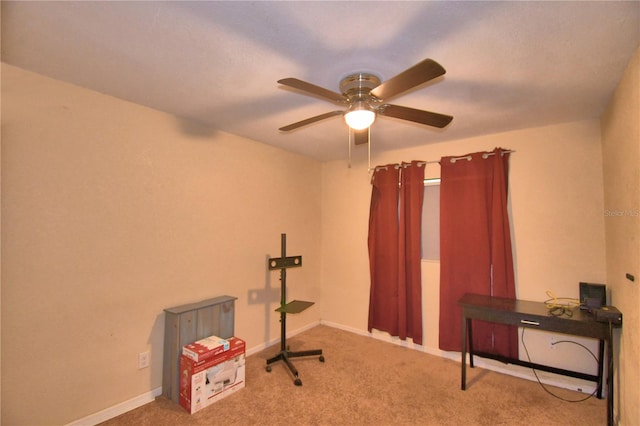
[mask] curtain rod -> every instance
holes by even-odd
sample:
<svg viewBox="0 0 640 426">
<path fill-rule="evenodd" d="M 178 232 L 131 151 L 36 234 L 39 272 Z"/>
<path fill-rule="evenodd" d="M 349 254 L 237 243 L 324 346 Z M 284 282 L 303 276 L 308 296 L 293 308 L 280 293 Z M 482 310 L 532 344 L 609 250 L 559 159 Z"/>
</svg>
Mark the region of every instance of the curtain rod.
<svg viewBox="0 0 640 426">
<path fill-rule="evenodd" d="M 396 169 L 398 169 L 401 167 L 405 168 L 410 166 L 412 164 L 410 163 L 406 163 L 402 164 L 395 164 L 392 166 Z M 417 162 L 417 166 L 421 166 L 429 164 L 439 163 L 439 161 L 425 161 L 423 162 Z M 374 170 L 376 171 L 383 170 L 387 170 L 388 166 L 384 165 L 386 166 L 376 166 Z"/>
<path fill-rule="evenodd" d="M 471 155 L 467 155 L 467 156 L 458 157 L 454 157 L 450 159 L 450 163 L 454 163 L 459 160 L 464 160 L 471 161 L 472 157 Z M 482 159 L 486 159 L 490 156 L 491 156 L 495 155 L 495 152 L 486 152 L 482 154 Z M 506 153 L 513 153 L 516 151 L 512 150 L 506 150 L 502 151 L 501 155 L 503 155 Z"/>
<path fill-rule="evenodd" d="M 464 160 L 471 161 L 472 157 L 470 154 L 466 156 L 458 157 L 454 157 L 449 160 L 453 163 L 459 160 Z M 427 161 L 417 162 L 418 166 L 421 166 L 431 164 L 439 164 L 441 160 L 435 160 L 431 161 Z M 407 167 L 411 165 L 411 163 L 405 163 L 403 164 L 396 164 L 392 166 L 396 169 L 398 169 L 401 167 Z M 490 156 L 495 155 L 495 152 L 486 152 L 482 154 L 482 158 L 486 159 Z M 378 166 L 373 170 L 376 171 L 383 170 L 387 170 L 389 166 Z M 504 150 L 501 155 L 504 155 L 506 153 L 514 153 L 517 151 L 511 150 Z"/>
</svg>

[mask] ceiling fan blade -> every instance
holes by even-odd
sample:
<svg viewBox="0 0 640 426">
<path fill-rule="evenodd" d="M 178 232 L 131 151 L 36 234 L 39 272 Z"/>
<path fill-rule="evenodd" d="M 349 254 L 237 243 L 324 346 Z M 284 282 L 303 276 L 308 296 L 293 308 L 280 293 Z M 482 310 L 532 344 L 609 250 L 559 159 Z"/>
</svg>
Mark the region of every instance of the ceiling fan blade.
<svg viewBox="0 0 640 426">
<path fill-rule="evenodd" d="M 354 144 L 357 145 L 367 144 L 369 141 L 369 134 L 370 128 L 366 128 L 366 129 L 359 130 L 355 130 L 351 129 L 352 133 L 353 131 L 353 136 Z"/>
<path fill-rule="evenodd" d="M 379 99 L 385 100 L 437 77 L 445 74 L 446 70 L 438 63 L 430 59 L 426 59 L 421 62 L 395 76 L 379 85 L 370 91 L 371 94 Z"/>
<path fill-rule="evenodd" d="M 435 127 L 442 128 L 446 126 L 451 122 L 453 118 L 452 116 L 401 106 L 389 104 L 385 104 L 378 108 L 378 113 L 385 116 L 406 120 Z"/>
<path fill-rule="evenodd" d="M 345 103 L 346 101 L 343 95 L 338 93 L 321 87 L 295 78 L 285 78 L 277 81 L 278 83 L 319 96 L 333 102 L 341 103 Z"/>
<path fill-rule="evenodd" d="M 322 114 L 300 121 L 280 128 L 278 129 L 281 131 L 290 131 L 309 124 L 338 115 L 342 115 L 344 111 L 334 111 Z"/>
</svg>

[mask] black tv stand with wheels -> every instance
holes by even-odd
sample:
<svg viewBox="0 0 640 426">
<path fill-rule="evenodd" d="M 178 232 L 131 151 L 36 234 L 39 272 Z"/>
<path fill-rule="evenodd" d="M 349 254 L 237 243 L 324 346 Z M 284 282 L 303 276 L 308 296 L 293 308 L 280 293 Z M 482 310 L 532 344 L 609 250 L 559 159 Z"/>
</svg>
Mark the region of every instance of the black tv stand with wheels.
<svg viewBox="0 0 640 426">
<path fill-rule="evenodd" d="M 281 343 L 280 352 L 273 357 L 268 359 L 266 363 L 266 371 L 271 373 L 271 364 L 282 360 L 288 367 L 294 378 L 294 385 L 301 386 L 302 382 L 299 376 L 298 371 L 289 358 L 312 356 L 318 356 L 321 363 L 325 360 L 321 349 L 300 351 L 290 351 L 286 344 L 286 314 L 292 314 L 299 313 L 305 310 L 314 304 L 313 302 L 301 301 L 296 300 L 286 303 L 286 268 L 297 267 L 302 266 L 302 256 L 286 257 L 286 234 L 281 234 L 281 258 L 270 258 L 268 266 L 269 270 L 280 269 L 281 293 L 281 300 L 280 307 L 275 311 L 280 313 L 281 331 Z"/>
</svg>

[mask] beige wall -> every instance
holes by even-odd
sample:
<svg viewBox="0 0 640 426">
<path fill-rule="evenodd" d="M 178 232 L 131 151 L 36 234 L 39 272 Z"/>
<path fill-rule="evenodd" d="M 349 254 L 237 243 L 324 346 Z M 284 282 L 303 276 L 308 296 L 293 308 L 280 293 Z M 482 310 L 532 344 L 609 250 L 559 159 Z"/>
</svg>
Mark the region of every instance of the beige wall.
<svg viewBox="0 0 640 426">
<path fill-rule="evenodd" d="M 638 387 L 640 380 L 640 341 L 638 331 L 640 327 L 640 292 L 638 288 L 640 281 L 640 48 L 630 63 L 602 119 L 602 139 L 605 205 L 606 212 L 605 219 L 607 257 L 607 282 L 612 288 L 613 302 L 623 313 L 623 328 L 619 340 L 619 372 L 616 376 L 620 397 L 616 405 L 621 425 L 637 425 L 640 421 L 640 391 Z M 626 273 L 634 274 L 636 281 L 632 282 L 625 278 Z"/>
<path fill-rule="evenodd" d="M 458 155 L 501 147 L 515 150 L 510 159 L 510 186 L 513 236 L 518 298 L 541 301 L 548 299 L 545 291 L 550 290 L 559 297 L 578 298 L 579 281 L 603 283 L 606 279 L 600 133 L 598 120 L 593 120 L 511 132 L 385 153 L 375 153 L 375 128 L 372 132 L 374 157 L 371 166 L 414 160 L 436 160 L 445 155 Z M 322 254 L 323 264 L 323 320 L 360 332 L 366 331 L 369 290 L 367 243 L 368 218 L 371 189 L 367 167 L 366 149 L 357 149 L 351 170 L 341 161 L 323 164 L 323 190 L 322 194 L 323 224 Z M 532 357 L 538 362 L 595 374 L 596 366 L 590 354 L 575 345 L 560 345 L 553 350 L 549 349 L 549 334 L 528 331 L 526 339 Z M 439 281 L 439 263 L 423 261 L 423 310 L 424 346 L 421 350 L 438 353 Z M 439 164 L 428 164 L 427 176 L 439 176 Z M 596 351 L 597 343 L 588 339 L 572 338 Z M 575 387 L 584 387 L 581 381 Z"/>
<path fill-rule="evenodd" d="M 303 255 L 304 266 L 288 273 L 290 299 L 320 301 L 320 163 L 239 137 L 185 126 L 172 116 L 2 64 L 2 424 L 65 424 L 161 387 L 164 308 L 226 294 L 236 296 L 236 334 L 247 340 L 248 348 L 258 347 L 279 337 L 278 295 L 269 303 L 249 303 L 249 292 L 270 286 L 279 290 L 278 273 L 266 273 L 266 256 L 280 256 L 280 233 L 288 233 L 288 255 Z M 287 321 L 290 331 L 319 322 L 319 309 L 315 306 Z M 151 368 L 137 370 L 137 353 L 151 350 Z"/>
</svg>

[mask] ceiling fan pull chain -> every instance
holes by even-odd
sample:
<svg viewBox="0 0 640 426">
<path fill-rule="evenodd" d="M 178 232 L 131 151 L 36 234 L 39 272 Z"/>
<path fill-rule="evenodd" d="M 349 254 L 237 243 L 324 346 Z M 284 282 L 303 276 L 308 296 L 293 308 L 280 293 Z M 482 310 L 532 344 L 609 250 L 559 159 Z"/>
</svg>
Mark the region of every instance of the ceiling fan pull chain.
<svg viewBox="0 0 640 426">
<path fill-rule="evenodd" d="M 353 130 L 350 128 L 349 127 L 349 131 L 348 150 L 348 168 L 351 168 L 351 147 Z"/>
<path fill-rule="evenodd" d="M 371 168 L 371 147 L 370 132 L 370 128 L 368 128 L 367 131 L 367 137 L 368 155 L 368 169 L 370 172 Z"/>
</svg>

